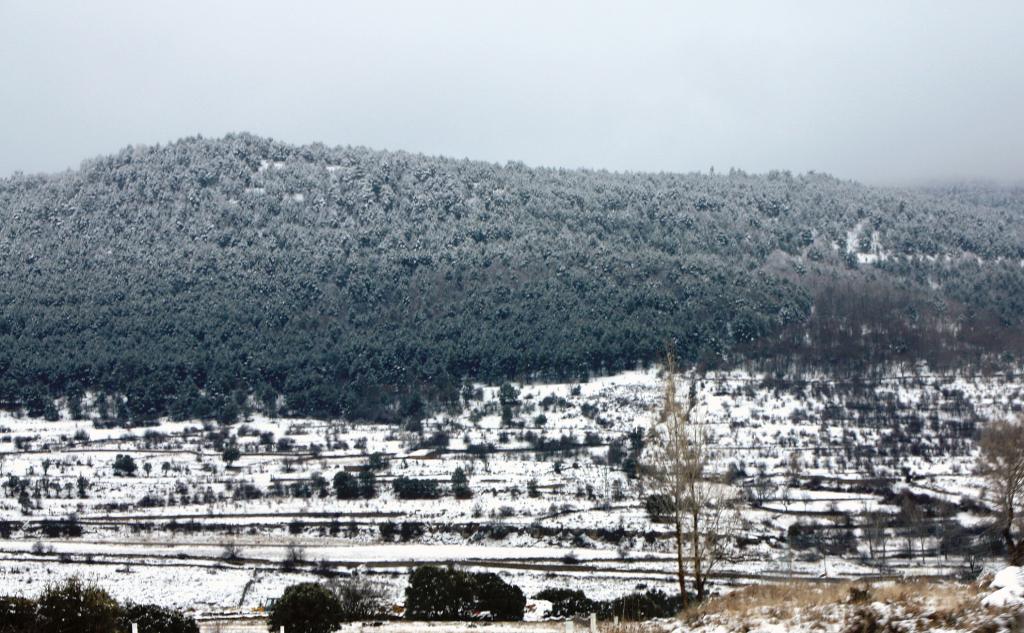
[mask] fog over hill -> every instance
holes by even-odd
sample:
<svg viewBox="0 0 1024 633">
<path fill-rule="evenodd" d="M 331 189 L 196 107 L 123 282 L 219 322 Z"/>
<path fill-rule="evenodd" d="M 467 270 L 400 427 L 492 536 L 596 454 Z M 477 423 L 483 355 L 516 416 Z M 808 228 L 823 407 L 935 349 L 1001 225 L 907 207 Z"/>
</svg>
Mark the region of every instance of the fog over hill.
<svg viewBox="0 0 1024 633">
<path fill-rule="evenodd" d="M 976 185 L 906 190 L 869 187 L 819 174 L 654 174 L 531 168 L 345 147 L 293 146 L 244 133 L 217 139 L 189 138 L 166 146 L 136 147 L 86 162 L 75 172 L 0 179 L 0 405 L 42 416 L 53 410 L 52 398 L 67 397 L 73 408 L 85 391 L 102 392 L 101 405 L 126 420 L 161 416 L 234 418 L 252 393 L 267 411 L 288 415 L 365 417 L 382 420 L 421 416 L 437 403 L 454 400 L 466 379 L 538 378 L 569 379 L 657 360 L 670 341 L 686 361 L 719 367 L 755 362 L 777 369 L 824 367 L 839 373 L 919 360 L 945 367 L 1016 362 L 1024 348 L 1020 328 L 1024 305 L 1024 189 Z"/>
</svg>

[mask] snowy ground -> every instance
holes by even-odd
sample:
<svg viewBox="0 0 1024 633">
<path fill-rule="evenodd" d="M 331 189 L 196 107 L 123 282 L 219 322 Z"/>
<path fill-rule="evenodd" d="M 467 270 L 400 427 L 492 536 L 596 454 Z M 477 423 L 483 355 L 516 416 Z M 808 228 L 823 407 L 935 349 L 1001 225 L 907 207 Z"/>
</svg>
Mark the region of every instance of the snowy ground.
<svg viewBox="0 0 1024 633">
<path fill-rule="evenodd" d="M 194 608 L 201 612 L 251 612 L 293 582 L 316 578 L 317 571 L 357 572 L 386 583 L 399 603 L 408 569 L 420 563 L 452 563 L 496 572 L 531 595 L 549 585 L 581 588 L 594 598 L 608 598 L 641 588 L 674 589 L 668 527 L 651 521 L 643 508 L 649 489 L 627 467 L 633 444 L 651 425 L 662 385 L 655 371 L 635 371 L 575 385 L 521 385 L 512 425 L 503 425 L 497 386 L 487 386 L 461 410 L 425 419 L 422 432 L 353 422 L 252 418 L 229 429 L 243 456 L 229 467 L 222 458 L 214 423 L 162 421 L 157 427 L 101 429 L 91 420 L 47 422 L 4 414 L 0 419 L 0 528 L 0 581 L 5 593 L 35 594 L 45 583 L 74 573 L 95 580 L 118 597 Z M 972 474 L 977 429 L 989 418 L 1019 410 L 1024 399 L 1016 376 L 895 374 L 871 384 L 815 378 L 788 384 L 734 371 L 705 377 L 697 386 L 697 418 L 707 425 L 717 450 L 716 470 L 746 502 L 736 532 L 741 544 L 720 568 L 719 587 L 769 580 L 919 575 L 950 577 L 976 569 L 985 561 L 948 551 L 951 525 L 967 531 L 975 539 L 988 518 L 978 500 L 982 483 Z M 436 479 L 446 491 L 456 466 L 468 473 L 472 499 L 399 500 L 390 484 L 397 476 Z M 337 500 L 329 484 L 338 470 L 358 471 L 375 452 L 387 463 L 378 473 L 379 497 L 366 500 Z M 944 508 L 942 516 L 925 516 L 914 530 L 899 527 L 896 495 L 904 489 L 921 496 L 925 509 Z M 85 532 L 80 536 L 57 534 L 44 521 L 74 516 Z M 140 468 L 134 477 L 114 476 L 113 463 L 118 454 L 130 454 Z M 890 519 L 869 538 L 869 511 Z M 423 446 L 439 430 L 448 434 L 447 446 Z M 282 561 L 293 551 L 301 553 L 293 569 L 283 569 Z M 840 554 L 822 551 L 832 542 L 845 542 Z M 792 530 L 812 536 L 796 543 L 787 532 Z M 396 533 L 390 543 L 383 539 L 390 523 Z M 224 559 L 229 545 L 237 556 Z"/>
</svg>

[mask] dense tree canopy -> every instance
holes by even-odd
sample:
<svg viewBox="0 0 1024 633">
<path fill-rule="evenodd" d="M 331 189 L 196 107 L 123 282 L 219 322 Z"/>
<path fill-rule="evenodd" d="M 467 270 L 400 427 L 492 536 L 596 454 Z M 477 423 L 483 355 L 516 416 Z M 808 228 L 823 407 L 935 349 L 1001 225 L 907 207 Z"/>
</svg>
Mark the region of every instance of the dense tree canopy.
<svg viewBox="0 0 1024 633">
<path fill-rule="evenodd" d="M 1024 308 L 1024 191 L 979 186 L 911 191 L 871 188 L 817 174 L 643 174 L 541 169 L 318 145 L 292 146 L 246 134 L 214 140 L 190 138 L 165 146 L 129 148 L 62 174 L 0 179 L 0 405 L 53 415 L 52 398 L 98 392 L 110 418 L 131 421 L 164 415 L 209 417 L 232 423 L 251 401 L 285 415 L 377 417 L 422 415 L 424 404 L 455 399 L 465 378 L 566 377 L 627 368 L 656 358 L 670 340 L 684 359 L 714 364 L 752 358 L 783 358 L 830 365 L 921 359 L 953 363 L 1024 348 L 1018 332 Z"/>
</svg>

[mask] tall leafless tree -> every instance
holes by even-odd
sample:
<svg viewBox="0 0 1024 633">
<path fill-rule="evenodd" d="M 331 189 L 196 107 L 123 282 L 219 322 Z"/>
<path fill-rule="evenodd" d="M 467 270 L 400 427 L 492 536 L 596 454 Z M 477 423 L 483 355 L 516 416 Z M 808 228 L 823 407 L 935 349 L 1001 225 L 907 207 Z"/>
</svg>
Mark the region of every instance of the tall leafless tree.
<svg viewBox="0 0 1024 633">
<path fill-rule="evenodd" d="M 670 501 L 677 557 L 677 571 L 683 607 L 687 607 L 686 576 L 688 571 L 692 572 L 694 590 L 701 601 L 707 596 L 707 582 L 715 567 L 723 559 L 729 544 L 728 528 L 732 518 L 732 497 L 726 485 L 709 477 L 712 449 L 706 425 L 694 419 L 695 392 L 691 383 L 685 403 L 679 401 L 677 394 L 677 368 L 674 355 L 671 350 L 666 354 L 664 395 L 658 417 L 650 433 L 653 441 L 649 444 L 651 457 L 649 470 L 652 489 Z"/>
<path fill-rule="evenodd" d="M 870 560 L 880 568 L 885 568 L 887 562 L 888 536 L 887 526 L 891 517 L 885 512 L 878 510 L 870 511 L 866 502 L 861 514 L 864 519 L 863 532 L 868 544 Z"/>
<path fill-rule="evenodd" d="M 1024 564 L 1024 481 L 1024 423 L 1020 418 L 1016 420 L 998 420 L 990 422 L 982 433 L 978 463 L 979 471 L 987 481 L 986 491 L 994 501 L 999 515 L 999 528 L 1006 547 L 1009 563 L 1015 565 Z"/>
</svg>

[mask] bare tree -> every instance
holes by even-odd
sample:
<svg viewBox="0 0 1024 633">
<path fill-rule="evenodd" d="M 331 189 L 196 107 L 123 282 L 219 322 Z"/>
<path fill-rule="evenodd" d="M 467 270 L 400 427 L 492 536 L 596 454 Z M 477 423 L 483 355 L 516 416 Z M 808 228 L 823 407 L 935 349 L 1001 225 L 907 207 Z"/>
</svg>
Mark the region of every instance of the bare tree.
<svg viewBox="0 0 1024 633">
<path fill-rule="evenodd" d="M 770 500 L 778 487 L 774 482 L 771 477 L 762 470 L 758 475 L 754 483 L 754 490 L 757 503 L 759 506 Z"/>
<path fill-rule="evenodd" d="M 994 501 L 999 515 L 999 528 L 1007 549 L 1008 562 L 1013 565 L 1024 565 L 1024 538 L 1020 535 L 1024 528 L 1024 463 L 1024 423 L 1019 419 L 1014 421 L 1000 420 L 990 422 L 982 433 L 978 463 L 979 471 L 987 481 L 986 490 Z"/>
<path fill-rule="evenodd" d="M 729 538 L 726 532 L 732 517 L 732 497 L 727 486 L 706 476 L 712 456 L 710 439 L 705 425 L 693 419 L 696 398 L 694 386 L 690 385 L 686 402 L 681 404 L 677 397 L 677 368 L 674 355 L 670 350 L 666 355 L 664 397 L 658 417 L 650 433 L 653 441 L 649 445 L 651 456 L 650 478 L 653 489 L 670 503 L 677 557 L 677 571 L 683 608 L 687 606 L 686 581 L 687 567 L 692 570 L 694 590 L 701 601 L 707 596 L 707 580 L 728 549 Z"/>
<path fill-rule="evenodd" d="M 305 550 L 299 545 L 293 541 L 287 545 L 284 557 L 282 561 L 282 569 L 286 571 L 294 571 L 306 561 Z"/>
<path fill-rule="evenodd" d="M 221 559 L 228 562 L 237 562 L 241 560 L 242 554 L 242 550 L 236 542 L 232 541 L 227 541 L 222 548 Z"/>
<path fill-rule="evenodd" d="M 889 518 L 887 513 L 880 511 L 868 511 L 866 504 L 862 515 L 865 519 L 864 532 L 869 548 L 869 555 L 874 563 L 883 569 L 886 565 L 887 547 L 888 538 L 887 525 Z"/>
<path fill-rule="evenodd" d="M 688 450 L 687 431 L 689 408 L 684 408 L 678 401 L 676 394 L 676 367 L 674 353 L 670 351 L 667 355 L 665 366 L 665 385 L 663 401 L 656 424 L 651 430 L 652 439 L 658 440 L 648 444 L 653 457 L 649 471 L 652 489 L 669 501 L 672 522 L 674 529 L 678 581 L 683 609 L 687 607 L 686 572 L 686 544 L 684 531 L 686 484 L 685 462 Z"/>
<path fill-rule="evenodd" d="M 917 539 L 918 551 L 923 563 L 926 554 L 925 541 L 927 534 L 927 524 L 923 510 L 910 494 L 904 494 L 901 500 L 899 518 L 903 525 L 905 539 L 907 544 L 908 560 L 912 561 L 914 554 L 914 540 Z"/>
</svg>

